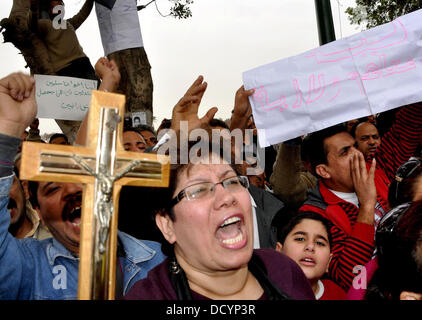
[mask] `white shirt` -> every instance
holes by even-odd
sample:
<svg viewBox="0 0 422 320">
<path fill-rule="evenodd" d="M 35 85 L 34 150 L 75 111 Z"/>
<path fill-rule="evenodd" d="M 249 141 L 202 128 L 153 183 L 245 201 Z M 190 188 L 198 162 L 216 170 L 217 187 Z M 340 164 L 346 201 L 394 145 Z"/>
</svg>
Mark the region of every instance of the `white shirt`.
<svg viewBox="0 0 422 320">
<path fill-rule="evenodd" d="M 348 193 L 336 191 L 329 189 L 332 193 L 333 193 L 338 197 L 347 202 L 349 202 L 353 204 L 357 207 L 359 208 L 359 201 L 357 196 L 355 192 L 351 193 Z"/>
<path fill-rule="evenodd" d="M 118 51 L 131 48 L 143 47 L 143 43 L 140 26 L 137 8 L 137 4 L 135 0 L 117 0 L 111 10 L 104 6 L 96 2 L 95 3 L 95 7 L 103 46 L 105 55 Z"/>
<path fill-rule="evenodd" d="M 324 286 L 321 280 L 318 280 L 318 286 L 319 288 L 317 294 L 315 295 L 315 299 L 318 300 L 323 296 L 324 292 Z"/>
<path fill-rule="evenodd" d="M 337 196 L 345 201 L 349 202 L 353 204 L 357 207 L 359 208 L 359 201 L 357 196 L 355 192 L 351 193 L 348 193 L 340 192 L 329 189 L 332 192 Z M 374 224 L 375 228 L 376 228 L 379 222 L 383 216 L 384 216 L 385 212 L 381 205 L 380 205 L 378 201 L 377 201 L 374 212 Z"/>
</svg>

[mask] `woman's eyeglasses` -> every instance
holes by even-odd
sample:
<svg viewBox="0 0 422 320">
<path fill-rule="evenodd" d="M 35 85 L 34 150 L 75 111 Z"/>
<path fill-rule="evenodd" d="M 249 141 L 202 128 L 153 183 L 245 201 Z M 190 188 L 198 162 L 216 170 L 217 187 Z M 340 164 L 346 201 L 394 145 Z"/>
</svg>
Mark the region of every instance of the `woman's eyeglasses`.
<svg viewBox="0 0 422 320">
<path fill-rule="evenodd" d="M 247 176 L 237 176 L 233 177 L 227 178 L 217 183 L 205 182 L 192 185 L 185 188 L 177 194 L 177 196 L 172 199 L 170 205 L 172 207 L 185 198 L 189 201 L 197 200 L 206 198 L 213 195 L 217 185 L 220 184 L 229 192 L 237 192 L 249 187 L 249 182 Z"/>
</svg>

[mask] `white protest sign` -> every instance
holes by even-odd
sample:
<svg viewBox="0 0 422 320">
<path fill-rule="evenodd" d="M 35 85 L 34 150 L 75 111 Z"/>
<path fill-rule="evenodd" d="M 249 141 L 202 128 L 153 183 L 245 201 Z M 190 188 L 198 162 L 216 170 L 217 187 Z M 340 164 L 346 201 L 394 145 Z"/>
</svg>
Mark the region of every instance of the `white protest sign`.
<svg viewBox="0 0 422 320">
<path fill-rule="evenodd" d="M 258 130 L 260 146 L 266 146 L 274 144 L 312 132 L 320 130 L 345 121 L 381 112 L 401 106 L 422 101 L 422 9 L 396 19 L 392 22 L 322 46 L 299 55 L 268 64 L 243 73 L 243 80 L 245 89 L 255 88 L 254 96 L 250 97 L 255 123 L 258 129 L 265 129 L 265 136 Z"/>
<path fill-rule="evenodd" d="M 85 114 L 89 107 L 91 98 L 91 91 L 97 89 L 97 82 L 98 81 L 78 78 L 46 75 L 34 75 L 36 86 L 36 99 L 38 107 L 37 118 L 47 118 L 67 120 L 83 120 Z"/>
</svg>

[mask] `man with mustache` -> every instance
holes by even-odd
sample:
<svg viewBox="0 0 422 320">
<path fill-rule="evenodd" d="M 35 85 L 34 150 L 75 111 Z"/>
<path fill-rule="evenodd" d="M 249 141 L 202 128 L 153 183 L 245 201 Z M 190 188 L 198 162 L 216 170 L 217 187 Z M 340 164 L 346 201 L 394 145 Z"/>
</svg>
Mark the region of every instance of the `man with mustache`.
<svg viewBox="0 0 422 320">
<path fill-rule="evenodd" d="M 51 234 L 41 221 L 37 212 L 32 207 L 28 200 L 21 181 L 17 178 L 18 174 L 18 169 L 14 166 L 15 176 L 10 191 L 8 204 L 7 208 L 10 214 L 10 225 L 8 231 L 16 238 L 20 239 L 32 237 L 39 240 L 51 237 Z"/>
<path fill-rule="evenodd" d="M 378 131 L 377 127 L 372 123 L 368 121 L 362 121 L 362 122 L 355 124 L 352 129 L 350 133 L 355 138 L 358 150 L 362 152 L 366 158 L 371 158 L 375 156 L 377 148 L 381 145 L 381 138 Z"/>
<path fill-rule="evenodd" d="M 37 201 L 33 204 L 54 237 L 45 240 L 27 239 L 20 240 L 13 237 L 8 231 L 10 216 L 7 210 L 8 196 L 13 180 L 13 159 L 19 146 L 22 133 L 35 117 L 37 108 L 35 98 L 35 81 L 32 77 L 19 73 L 14 73 L 0 80 L 0 299 L 76 299 L 78 282 L 80 213 L 82 186 L 78 184 L 47 182 L 37 183 L 31 187 L 33 198 Z M 116 297 L 125 294 L 137 280 L 145 278 L 149 270 L 164 260 L 160 244 L 149 241 L 141 241 L 119 231 L 118 236 L 118 249 L 116 263 Z M 102 77 L 103 83 L 107 83 L 107 79 Z"/>
</svg>

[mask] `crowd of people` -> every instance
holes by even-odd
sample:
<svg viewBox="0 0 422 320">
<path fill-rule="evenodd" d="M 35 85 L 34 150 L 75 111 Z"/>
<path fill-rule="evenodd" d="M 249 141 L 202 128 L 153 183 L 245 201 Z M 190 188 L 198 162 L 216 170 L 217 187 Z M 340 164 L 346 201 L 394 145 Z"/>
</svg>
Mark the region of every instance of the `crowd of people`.
<svg viewBox="0 0 422 320">
<path fill-rule="evenodd" d="M 240 87 L 234 95 L 234 106 L 230 121 L 214 119 L 218 108 L 212 108 L 200 119 L 197 109 L 208 86 L 200 75 L 174 106 L 171 119 L 164 119 L 158 128 L 125 121 L 121 143 L 127 152 L 160 153 L 167 142 L 175 142 L 177 154 L 166 153 L 171 159 L 169 186 L 165 188 L 145 188 L 123 187 L 120 195 L 116 268 L 116 299 L 188 300 L 223 299 L 245 300 L 422 300 L 422 103 L 403 106 L 381 114 L 355 119 L 262 149 L 258 146 L 256 129 L 249 100 L 254 91 Z M 54 144 L 71 145 L 73 140 L 64 133 L 54 133 L 45 141 L 41 138 L 36 117 L 35 79 L 22 73 L 14 73 L 0 78 L 0 299 L 77 299 L 82 192 L 82 184 L 24 181 L 19 178 L 22 141 Z M 115 60 L 100 58 L 95 66 L 95 78 L 101 79 L 98 91 L 118 92 L 121 76 Z M 73 143 L 85 146 L 87 114 Z M 205 137 L 191 134 L 198 129 L 206 134 L 207 153 L 197 146 Z M 182 161 L 185 152 L 200 161 Z M 187 149 L 183 150 L 181 141 L 187 137 Z M 260 161 L 259 152 L 265 153 L 265 162 Z M 240 132 L 241 142 L 233 132 Z"/>
<path fill-rule="evenodd" d="M 253 92 L 242 87 L 235 93 L 235 103 L 230 124 L 214 119 L 216 108 L 210 109 L 202 119 L 197 116 L 198 108 L 208 84 L 199 76 L 173 109 L 172 119 L 163 121 L 157 133 L 152 127 L 124 125 L 122 144 L 127 151 L 158 153 L 163 139 L 181 139 L 184 130 L 192 131 L 201 128 L 208 132 L 218 130 L 217 140 L 210 139 L 210 153 L 197 154 L 202 161 L 182 163 L 180 151 L 172 161 L 169 188 L 123 188 L 119 204 L 118 263 L 121 284 L 116 287 L 116 297 L 124 299 L 266 299 L 271 300 L 294 299 L 342 300 L 347 299 L 418 299 L 422 298 L 420 202 L 422 191 L 420 147 L 422 134 L 422 105 L 417 103 L 395 109 L 395 119 L 383 136 L 377 130 L 377 117 L 357 119 L 352 125 L 344 123 L 269 147 L 277 153 L 272 168 L 247 176 L 247 168 L 260 165 L 246 157 L 234 163 L 236 148 L 232 131 L 254 128 L 248 98 Z M 1 188 L 0 297 L 4 299 L 76 299 L 82 192 L 82 185 L 68 183 L 23 181 L 19 179 L 20 152 L 22 140 L 69 145 L 69 139 L 62 133 L 52 134 L 48 141 L 42 141 L 37 130 L 33 77 L 19 73 L 15 73 L 0 79 L 0 160 Z M 120 79 L 116 63 L 101 57 L 94 68 L 102 80 L 99 90 L 114 91 Z M 84 120 L 74 143 L 85 145 Z M 58 282 L 56 276 L 62 266 L 67 274 L 66 283 Z M 256 136 L 242 140 L 241 149 L 247 149 L 247 144 L 256 144 Z M 188 142 L 188 151 L 192 152 L 198 139 Z M 229 149 L 224 148 L 223 140 L 228 141 Z M 180 124 L 187 120 L 187 129 Z M 139 214 L 132 214 L 135 207 Z"/>
</svg>

